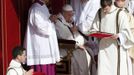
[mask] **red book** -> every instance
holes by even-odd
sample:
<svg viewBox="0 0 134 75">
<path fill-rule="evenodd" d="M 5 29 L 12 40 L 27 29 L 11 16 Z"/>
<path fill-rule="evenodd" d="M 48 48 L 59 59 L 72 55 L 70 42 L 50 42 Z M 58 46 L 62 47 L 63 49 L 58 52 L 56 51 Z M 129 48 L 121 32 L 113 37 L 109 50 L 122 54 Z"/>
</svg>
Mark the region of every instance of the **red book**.
<svg viewBox="0 0 134 75">
<path fill-rule="evenodd" d="M 113 35 L 112 33 L 100 32 L 95 32 L 90 34 L 87 36 L 97 37 L 95 38 L 100 38 L 109 37 Z"/>
<path fill-rule="evenodd" d="M 44 73 L 40 72 L 33 72 L 33 75 L 46 75 Z"/>
</svg>

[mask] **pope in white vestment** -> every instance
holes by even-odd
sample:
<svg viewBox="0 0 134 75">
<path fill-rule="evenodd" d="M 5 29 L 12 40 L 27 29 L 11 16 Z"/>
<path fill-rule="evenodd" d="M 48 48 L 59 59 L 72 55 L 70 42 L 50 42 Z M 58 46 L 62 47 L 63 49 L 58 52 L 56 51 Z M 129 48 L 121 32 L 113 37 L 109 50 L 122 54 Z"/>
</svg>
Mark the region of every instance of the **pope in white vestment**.
<svg viewBox="0 0 134 75">
<path fill-rule="evenodd" d="M 58 19 L 56 23 L 57 34 L 60 39 L 73 40 L 75 40 L 78 47 L 79 46 L 83 46 L 85 41 L 84 40 L 83 36 L 82 36 L 77 32 L 70 31 L 72 30 L 70 29 L 74 26 L 73 25 L 65 20 L 68 18 L 65 18 L 65 14 L 66 12 L 66 17 L 68 15 L 69 17 L 70 12 L 74 11 L 73 10 L 71 6 L 69 5 L 67 5 L 63 7 L 67 7 L 64 9 L 65 12 L 61 13 L 58 15 Z M 90 71 L 89 66 L 91 62 L 91 58 L 90 56 L 84 48 L 82 49 L 79 48 L 79 49 L 74 50 L 73 52 L 73 56 L 71 58 L 71 75 L 90 75 Z M 66 50 L 60 50 L 61 52 L 61 56 L 65 56 L 66 54 Z M 63 15 L 64 13 L 64 17 Z"/>
<path fill-rule="evenodd" d="M 58 46 L 56 33 L 55 26 L 50 20 L 50 15 L 49 11 L 47 7 L 43 1 L 44 0 L 36 0 L 38 1 L 34 3 L 29 10 L 29 13 L 27 27 L 27 31 L 25 37 L 25 41 L 24 45 L 27 50 L 27 64 L 30 65 L 45 65 L 54 64 L 59 61 L 60 61 L 59 49 Z M 51 71 L 53 70 L 55 69 L 51 69 Z M 42 71 L 44 71 L 43 69 Z M 51 75 L 53 75 L 52 73 Z"/>
<path fill-rule="evenodd" d="M 100 23 L 98 12 L 97 14 L 94 21 L 92 26 L 92 30 L 90 31 L 98 31 L 105 32 L 109 33 L 116 34 L 119 36 L 120 43 L 118 42 L 117 44 L 117 40 L 110 38 L 102 38 L 99 43 L 99 47 L 98 62 L 98 75 L 117 75 L 117 70 L 118 70 L 117 68 L 118 58 L 118 50 L 120 50 L 120 69 L 120 75 L 132 75 L 132 64 L 130 60 L 130 57 L 129 57 L 127 49 L 131 47 L 134 43 L 133 44 L 134 39 L 130 30 L 130 29 L 127 16 L 124 11 L 121 11 L 119 14 L 118 24 L 119 26 L 119 33 L 116 33 L 116 27 L 117 27 L 116 23 L 116 19 L 117 11 L 120 10 L 113 5 L 109 7 L 111 7 L 111 8 L 109 12 L 105 14 L 102 10 L 101 13 L 101 21 Z M 118 44 L 120 44 L 120 49 L 117 48 Z"/>
</svg>

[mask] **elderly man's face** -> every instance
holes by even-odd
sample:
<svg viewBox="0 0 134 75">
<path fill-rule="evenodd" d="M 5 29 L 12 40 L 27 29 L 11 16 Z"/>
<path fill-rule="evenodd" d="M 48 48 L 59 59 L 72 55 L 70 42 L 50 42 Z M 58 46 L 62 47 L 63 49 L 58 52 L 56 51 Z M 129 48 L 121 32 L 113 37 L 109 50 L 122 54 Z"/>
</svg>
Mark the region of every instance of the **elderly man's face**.
<svg viewBox="0 0 134 75">
<path fill-rule="evenodd" d="M 63 13 L 65 20 L 66 18 L 67 23 L 68 22 L 72 21 L 72 16 L 73 18 L 74 12 L 72 11 L 64 11 L 64 15 Z"/>
</svg>

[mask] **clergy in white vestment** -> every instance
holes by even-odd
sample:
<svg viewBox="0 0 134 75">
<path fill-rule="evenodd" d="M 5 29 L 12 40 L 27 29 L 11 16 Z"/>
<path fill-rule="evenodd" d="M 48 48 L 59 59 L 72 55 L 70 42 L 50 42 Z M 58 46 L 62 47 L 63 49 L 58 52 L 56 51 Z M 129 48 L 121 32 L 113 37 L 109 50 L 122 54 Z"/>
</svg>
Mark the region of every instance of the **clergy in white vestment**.
<svg viewBox="0 0 134 75">
<path fill-rule="evenodd" d="M 100 7 L 100 0 L 72 0 L 71 3 L 72 1 L 72 5 L 74 9 L 75 13 L 75 20 L 77 26 L 78 24 L 79 29 L 84 33 L 88 31 L 89 30 L 94 19 L 97 12 Z"/>
<path fill-rule="evenodd" d="M 21 64 L 25 63 L 26 59 L 26 49 L 20 46 L 17 46 L 13 48 L 12 53 L 12 57 L 13 57 L 10 63 L 8 69 L 7 67 L 6 75 L 33 75 L 33 69 L 31 69 L 27 71 L 23 68 Z"/>
<path fill-rule="evenodd" d="M 77 30 L 72 24 L 72 20 L 73 12 L 72 6 L 68 5 L 64 5 L 66 6 L 63 6 L 63 11 L 58 15 L 58 19 L 56 23 L 56 27 L 58 38 L 63 39 L 70 40 L 74 40 L 76 41 L 76 45 L 77 47 L 73 52 L 73 56 L 71 58 L 71 75 L 91 75 L 90 71 L 90 67 L 89 67 L 91 63 L 91 57 L 87 52 L 84 46 L 85 41 L 83 37 L 83 36 L 80 35 Z M 61 56 L 65 56 L 66 54 L 66 50 L 62 49 L 64 50 L 60 50 L 61 52 Z"/>
<path fill-rule="evenodd" d="M 131 9 L 132 11 L 131 6 L 132 8 L 132 2 L 134 2 L 134 0 L 115 0 L 115 5 L 125 11 L 128 17 L 129 21 L 130 28 L 132 32 L 133 37 L 134 35 L 134 16 L 132 15 L 133 13 L 129 10 Z M 133 47 L 132 47 L 129 49 L 128 50 L 129 55 L 131 58 L 133 66 L 133 75 L 134 75 L 134 44 Z"/>
<path fill-rule="evenodd" d="M 133 14 L 134 17 L 134 0 L 127 0 L 128 2 L 128 3 L 127 7 L 130 13 Z M 134 75 L 134 58 L 131 60 L 133 61 L 133 75 Z M 134 52 L 134 50 L 133 52 L 132 55 Z M 132 30 L 134 31 L 134 29 Z M 134 34 L 134 32 L 132 33 Z M 133 24 L 133 26 L 134 26 L 134 25 Z M 134 57 L 134 54 L 133 56 Z"/>
<path fill-rule="evenodd" d="M 46 5 L 47 1 L 50 1 L 48 0 L 36 0 L 32 5 L 30 9 L 29 10 L 28 20 L 27 27 L 27 32 L 26 32 L 24 45 L 27 50 L 27 65 L 32 66 L 33 66 L 32 69 L 33 67 L 36 71 L 40 71 L 43 72 L 47 75 L 55 75 L 55 63 L 59 61 L 60 61 L 60 57 L 59 50 L 58 46 L 56 33 L 55 26 L 51 20 L 49 19 L 52 19 L 52 18 Z M 54 16 L 53 15 L 53 20 L 54 20 Z"/>
<path fill-rule="evenodd" d="M 117 13 L 119 10 L 119 8 L 118 8 L 113 5 L 112 4 L 112 0 L 101 0 L 101 5 L 102 7 L 100 11 L 100 15 L 99 16 L 99 11 L 97 14 L 91 28 L 91 31 L 99 31 L 108 33 L 112 33 L 113 35 L 114 36 L 103 38 L 101 39 L 99 43 L 99 47 L 98 62 L 98 75 L 132 75 L 132 64 L 127 50 L 134 44 L 134 38 L 130 29 L 128 19 L 126 13 L 124 11 L 120 11 L 119 15 L 118 16 L 118 20 L 116 19 L 117 15 Z M 117 22 L 118 24 L 115 23 Z"/>
</svg>

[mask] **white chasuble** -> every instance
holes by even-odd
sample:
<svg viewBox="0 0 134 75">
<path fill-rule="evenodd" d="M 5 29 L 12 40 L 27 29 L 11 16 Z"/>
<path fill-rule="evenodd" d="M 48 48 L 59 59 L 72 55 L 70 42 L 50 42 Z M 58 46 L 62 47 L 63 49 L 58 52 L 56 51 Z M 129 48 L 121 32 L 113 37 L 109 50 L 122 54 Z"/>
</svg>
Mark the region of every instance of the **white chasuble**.
<svg viewBox="0 0 134 75">
<path fill-rule="evenodd" d="M 122 11 L 119 13 L 119 17 L 118 21 L 119 25 L 119 33 L 116 33 L 116 14 L 119 9 L 114 6 L 111 6 L 111 11 L 106 14 L 105 15 L 102 11 L 101 14 L 101 25 L 98 17 L 98 14 L 97 14 L 93 24 L 92 27 L 92 31 L 100 31 L 114 34 L 118 34 L 119 35 L 120 43 L 120 75 L 132 75 L 132 64 L 129 56 L 128 53 L 127 49 L 131 47 L 134 43 L 133 44 L 134 39 L 130 30 L 128 21 L 127 16 L 124 11 Z M 100 41 L 99 46 L 98 63 L 98 75 L 117 75 L 117 66 L 118 56 L 117 49 L 118 51 L 117 45 L 117 41 L 110 38 L 102 38 Z"/>
<path fill-rule="evenodd" d="M 87 52 L 86 50 L 76 49 L 73 51 L 73 56 L 71 58 L 71 75 L 90 75 L 90 72 L 89 65 L 91 61 L 91 57 L 90 56 Z M 85 42 L 84 43 L 84 39 L 77 31 L 76 33 L 72 33 L 68 27 L 70 27 L 71 29 L 72 26 L 73 25 L 65 21 L 65 19 L 62 14 L 59 14 L 58 17 L 60 20 L 57 20 L 56 24 L 56 28 L 57 34 L 60 39 L 73 40 L 75 40 L 78 47 L 79 46 L 80 46 L 84 44 Z M 63 49 L 61 50 L 60 51 L 61 57 L 65 56 L 66 54 L 67 56 L 67 49 Z"/>
</svg>

